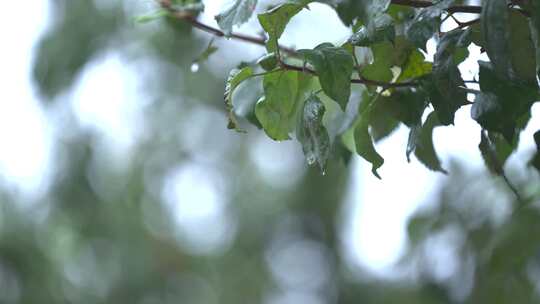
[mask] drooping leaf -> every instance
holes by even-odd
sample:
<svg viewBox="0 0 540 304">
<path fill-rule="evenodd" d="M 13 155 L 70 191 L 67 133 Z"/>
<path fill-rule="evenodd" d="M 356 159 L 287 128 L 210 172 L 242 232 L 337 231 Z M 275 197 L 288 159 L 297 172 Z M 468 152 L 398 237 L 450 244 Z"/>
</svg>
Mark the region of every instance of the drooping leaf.
<svg viewBox="0 0 540 304">
<path fill-rule="evenodd" d="M 354 130 L 354 137 L 355 149 L 358 154 L 367 161 L 372 164 L 372 172 L 377 178 L 381 179 L 381 178 L 377 171 L 383 164 L 384 160 L 380 154 L 379 155 L 374 146 L 372 137 L 369 131 L 369 127 L 373 106 L 376 101 L 377 103 L 377 95 L 371 99 L 366 107 L 362 112 L 359 117 Z"/>
<path fill-rule="evenodd" d="M 352 56 L 349 52 L 342 48 L 336 47 L 329 43 L 324 43 L 311 50 L 299 50 L 298 53 L 302 55 L 314 68 L 317 73 L 322 88 L 325 94 L 336 101 L 344 110 L 349 99 L 351 92 L 351 85 L 350 81 L 354 65 Z"/>
<path fill-rule="evenodd" d="M 540 2 L 536 1 L 531 1 L 531 13 L 532 13 L 529 25 L 531 32 L 531 37 L 534 44 L 535 49 L 536 67 L 536 78 L 538 86 L 540 86 Z"/>
<path fill-rule="evenodd" d="M 512 82 L 499 77 L 491 63 L 487 62 L 479 61 L 480 70 L 479 75 L 480 88 L 484 94 L 488 94 L 489 99 L 482 95 L 479 100 L 480 103 L 474 107 L 474 113 L 470 112 L 476 120 L 488 130 L 501 132 L 507 138 L 508 142 L 512 142 L 518 126 L 517 123 L 523 116 L 530 112 L 531 107 L 538 97 L 536 86 L 531 86 L 519 83 Z"/>
<path fill-rule="evenodd" d="M 416 15 L 413 20 L 410 21 L 406 31 L 406 36 L 416 47 L 426 51 L 426 43 L 438 30 L 441 22 L 440 17 L 444 10 L 450 6 L 455 1 L 451 0 L 445 0 L 441 1 L 434 1 L 434 5 L 424 8 L 418 10 Z"/>
<path fill-rule="evenodd" d="M 465 90 L 463 90 L 465 84 L 462 78 L 454 56 L 456 49 L 465 48 L 471 43 L 469 37 L 470 31 L 455 30 L 445 34 L 438 43 L 437 50 L 434 56 L 433 73 L 431 79 L 424 82 L 426 88 L 432 105 L 433 105 L 441 123 L 445 125 L 453 124 L 455 113 L 460 107 L 467 103 Z"/>
<path fill-rule="evenodd" d="M 442 166 L 434 148 L 433 141 L 433 129 L 436 127 L 441 125 L 437 113 L 435 112 L 430 113 L 422 126 L 418 125 L 412 127 L 409 136 L 407 148 L 407 158 L 410 162 L 410 155 L 413 151 L 417 159 L 428 168 L 432 170 L 441 172 L 446 174 L 447 172 Z"/>
<path fill-rule="evenodd" d="M 394 42 L 396 34 L 392 18 L 388 14 L 383 14 L 378 16 L 371 25 L 362 26 L 361 28 L 350 37 L 349 41 L 352 45 L 359 46 L 369 46 L 373 44 L 385 41 Z"/>
<path fill-rule="evenodd" d="M 294 127 L 296 121 L 295 117 L 299 101 L 304 99 L 305 91 L 311 79 L 311 77 L 299 72 L 293 71 L 279 71 L 264 75 L 263 81 L 264 95 L 257 103 L 255 107 L 255 114 L 258 120 L 269 137 L 277 141 L 290 139 L 289 134 Z"/>
<path fill-rule="evenodd" d="M 343 0 L 338 3 L 336 10 L 339 16 L 343 22 L 347 25 L 352 25 L 357 18 L 361 23 L 366 25 L 370 23 L 374 19 L 387 10 L 392 0 L 365 0 L 361 1 L 355 0 Z"/>
<path fill-rule="evenodd" d="M 481 18 L 481 29 L 486 51 L 495 68 L 495 70 L 499 77 L 506 79 L 512 79 L 515 77 L 511 62 L 510 53 L 511 52 L 509 43 L 510 37 L 508 24 L 509 22 L 509 16 L 507 4 L 506 0 L 484 0 Z"/>
<path fill-rule="evenodd" d="M 244 23 L 249 20 L 253 13 L 255 9 L 257 4 L 257 0 L 236 0 L 231 6 L 221 13 L 214 17 L 222 31 L 228 36 L 232 33 L 233 26 L 239 25 Z"/>
<path fill-rule="evenodd" d="M 511 61 L 513 70 L 518 81 L 528 83 L 536 83 L 536 58 L 535 49 L 533 41 L 533 34 L 529 26 L 529 22 L 524 16 L 519 13 L 511 10 L 509 13 L 509 41 L 508 41 L 510 53 L 509 54 Z M 539 1 L 530 1 L 534 3 Z"/>
<path fill-rule="evenodd" d="M 513 128 L 512 123 L 505 118 L 506 114 L 503 112 L 502 103 L 495 94 L 489 92 L 477 94 L 474 103 L 471 108 L 471 117 L 481 125 L 485 130 L 503 132 L 509 128 Z"/>
<path fill-rule="evenodd" d="M 241 69 L 233 69 L 230 73 L 226 83 L 225 92 L 225 105 L 228 115 L 228 129 L 234 129 L 238 131 L 242 131 L 239 127 L 238 123 L 234 110 L 233 103 L 232 99 L 234 91 L 239 84 L 253 75 L 253 71 L 251 67 L 245 67 Z"/>
<path fill-rule="evenodd" d="M 329 157 L 331 150 L 331 145 L 329 135 L 323 123 L 323 116 L 325 112 L 325 108 L 323 103 L 317 96 L 312 94 L 305 103 L 303 109 L 300 114 L 300 118 L 297 130 L 297 137 L 302 145 L 303 151 L 307 161 L 310 165 L 316 162 L 323 174 L 325 171 L 326 163 Z"/>
<path fill-rule="evenodd" d="M 278 44 L 278 40 L 284 32 L 285 28 L 291 19 L 299 12 L 304 8 L 309 1 L 304 1 L 307 3 L 285 3 L 278 6 L 264 13 L 258 15 L 259 22 L 264 30 L 268 34 L 267 47 L 268 52 L 275 52 Z"/>
<path fill-rule="evenodd" d="M 378 153 L 375 149 L 372 138 L 368 130 L 368 125 L 364 123 L 359 123 L 354 132 L 354 137 L 356 148 L 357 153 L 364 159 L 372 164 L 372 172 L 377 178 L 381 179 L 381 178 L 377 171 L 384 163 L 384 159 Z"/>
<path fill-rule="evenodd" d="M 479 145 L 479 149 L 486 165 L 490 172 L 496 175 L 502 175 L 504 172 L 503 167 L 503 163 L 499 159 L 496 151 L 494 146 L 491 141 L 487 136 L 485 131 L 481 131 L 481 140 Z"/>
</svg>

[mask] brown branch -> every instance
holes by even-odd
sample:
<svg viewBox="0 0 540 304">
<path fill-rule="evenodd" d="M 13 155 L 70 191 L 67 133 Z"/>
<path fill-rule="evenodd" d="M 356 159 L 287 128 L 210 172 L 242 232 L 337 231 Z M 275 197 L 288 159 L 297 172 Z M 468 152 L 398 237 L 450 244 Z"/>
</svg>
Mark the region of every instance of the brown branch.
<svg viewBox="0 0 540 304">
<path fill-rule="evenodd" d="M 236 33 L 232 33 L 228 36 L 222 31 L 216 28 L 207 25 L 202 23 L 196 19 L 196 17 L 189 13 L 184 12 L 173 9 L 169 0 L 160 0 L 159 3 L 161 7 L 168 10 L 171 16 L 175 17 L 176 19 L 183 20 L 187 22 L 192 26 L 196 28 L 218 37 L 227 37 L 257 45 L 266 46 L 266 40 L 265 38 L 241 34 Z M 280 50 L 290 55 L 296 54 L 294 49 L 282 46 L 279 46 Z"/>
<path fill-rule="evenodd" d="M 393 83 L 385 82 L 369 79 L 359 76 L 359 78 L 351 79 L 351 83 L 362 84 L 382 87 L 383 89 L 403 87 L 411 87 L 418 86 L 418 83 L 413 81 L 407 82 L 401 82 Z M 317 75 L 316 71 L 306 67 L 302 67 L 296 66 L 281 62 L 280 65 L 283 69 L 303 72 L 308 74 Z"/>
<path fill-rule="evenodd" d="M 226 35 L 223 31 L 200 22 L 191 14 L 181 11 L 174 10 L 171 6 L 170 0 L 160 0 L 159 2 L 161 6 L 169 11 L 172 16 L 180 20 L 184 20 L 190 23 L 194 27 L 201 30 L 218 37 L 225 37 Z M 385 89 L 395 87 L 409 87 L 419 85 L 415 82 L 409 82 L 391 83 L 368 79 L 360 76 L 358 79 L 351 79 L 351 83 L 370 85 L 383 87 Z M 262 38 L 240 34 L 232 33 L 227 37 L 258 45 L 266 46 L 266 41 Z M 313 75 L 317 75 L 315 71 L 305 67 L 300 67 L 287 64 L 283 62 L 278 57 L 280 67 L 287 70 L 293 70 L 311 74 Z M 287 47 L 279 46 L 280 50 L 290 55 L 294 56 L 298 55 L 295 50 Z"/>
</svg>

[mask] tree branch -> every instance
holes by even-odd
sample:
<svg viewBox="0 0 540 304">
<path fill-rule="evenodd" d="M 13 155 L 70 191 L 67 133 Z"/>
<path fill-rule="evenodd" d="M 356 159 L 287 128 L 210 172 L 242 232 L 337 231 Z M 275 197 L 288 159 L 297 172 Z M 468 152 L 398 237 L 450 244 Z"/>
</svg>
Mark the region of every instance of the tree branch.
<svg viewBox="0 0 540 304">
<path fill-rule="evenodd" d="M 393 4 L 412 7 L 418 8 L 422 8 L 429 7 L 434 5 L 432 1 L 414 0 L 392 0 L 391 3 Z M 480 14 L 482 10 L 482 6 L 473 6 L 460 5 L 456 6 L 452 6 L 445 10 L 449 13 L 469 13 Z"/>
<path fill-rule="evenodd" d="M 191 14 L 173 9 L 169 0 L 159 0 L 159 4 L 165 9 L 169 11 L 170 15 L 177 19 L 189 22 L 193 27 L 218 37 L 225 37 L 226 35 L 223 31 L 200 22 Z M 351 79 L 351 83 L 362 84 L 382 87 L 384 89 L 395 87 L 410 87 L 419 85 L 415 82 L 407 82 L 391 83 L 368 79 L 361 76 L 356 79 Z M 240 34 L 232 33 L 227 37 L 250 43 L 263 46 L 266 46 L 266 40 L 263 38 Z M 300 67 L 287 64 L 281 61 L 279 57 L 279 65 L 284 69 L 289 70 L 293 70 L 311 74 L 313 75 L 317 75 L 315 71 L 305 67 Z M 280 51 L 282 51 L 292 56 L 296 56 L 298 55 L 294 49 L 289 48 L 282 46 L 278 46 Z"/>
</svg>

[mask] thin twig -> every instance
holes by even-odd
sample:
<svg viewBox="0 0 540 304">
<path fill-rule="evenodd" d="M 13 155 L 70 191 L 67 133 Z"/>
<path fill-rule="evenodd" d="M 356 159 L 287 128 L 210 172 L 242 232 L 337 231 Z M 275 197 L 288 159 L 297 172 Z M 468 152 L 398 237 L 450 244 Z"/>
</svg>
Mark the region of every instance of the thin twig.
<svg viewBox="0 0 540 304">
<path fill-rule="evenodd" d="M 227 37 L 257 45 L 266 46 L 266 39 L 264 38 L 253 36 L 243 34 L 233 33 L 227 36 L 223 31 L 200 22 L 192 15 L 188 13 L 175 10 L 171 5 L 170 1 L 166 0 L 158 0 L 161 7 L 168 10 L 171 16 L 175 17 L 177 19 L 186 21 L 190 23 L 194 27 L 201 30 L 213 35 L 217 37 Z M 290 55 L 296 54 L 294 49 L 282 46 L 278 46 L 280 50 Z"/>
<path fill-rule="evenodd" d="M 369 79 L 359 76 L 359 78 L 351 79 L 351 83 L 362 84 L 382 87 L 383 89 L 402 87 L 413 87 L 418 86 L 418 83 L 414 81 L 404 82 L 391 83 L 385 82 Z M 298 71 L 314 75 L 317 75 L 316 71 L 313 70 L 307 67 L 301 67 L 292 65 L 282 62 L 281 65 L 282 68 L 288 70 Z"/>
<path fill-rule="evenodd" d="M 187 21 L 194 27 L 201 30 L 218 37 L 222 37 L 226 36 L 223 31 L 200 22 L 193 16 L 184 12 L 174 10 L 168 0 L 160 0 L 160 5 L 169 11 L 171 15 L 178 19 Z M 385 89 L 399 87 L 409 87 L 416 86 L 419 84 L 413 81 L 407 82 L 391 83 L 368 79 L 361 76 L 356 79 L 351 79 L 351 83 L 370 85 L 383 87 Z M 231 33 L 228 37 L 242 41 L 263 46 L 266 46 L 266 41 L 261 38 L 241 34 Z M 278 64 L 282 69 L 298 71 L 314 75 L 318 75 L 315 71 L 306 67 L 300 67 L 288 64 L 282 61 L 282 59 L 278 56 Z M 295 50 L 287 47 L 279 46 L 278 50 L 282 51 L 293 56 L 298 56 Z"/>
<path fill-rule="evenodd" d="M 392 0 L 391 3 L 393 4 L 412 7 L 419 8 L 424 8 L 429 7 L 434 5 L 434 3 L 430 1 L 416 0 Z M 479 6 L 456 5 L 458 6 L 451 6 L 445 10 L 449 13 L 469 13 L 480 14 L 483 7 Z"/>
</svg>

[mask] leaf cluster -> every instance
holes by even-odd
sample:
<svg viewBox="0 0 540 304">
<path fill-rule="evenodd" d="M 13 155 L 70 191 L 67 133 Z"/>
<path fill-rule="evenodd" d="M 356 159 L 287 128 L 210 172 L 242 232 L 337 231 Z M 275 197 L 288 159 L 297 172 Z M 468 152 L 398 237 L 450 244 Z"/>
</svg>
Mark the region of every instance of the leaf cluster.
<svg viewBox="0 0 540 304">
<path fill-rule="evenodd" d="M 323 172 L 333 151 L 348 151 L 359 155 L 372 164 L 374 174 L 378 177 L 377 169 L 385 162 L 374 144 L 404 124 L 410 131 L 406 154 L 408 160 L 413 153 L 418 160 L 431 170 L 446 172 L 436 153 L 432 138 L 434 127 L 454 125 L 455 112 L 467 106 L 471 116 L 482 128 L 480 150 L 491 170 L 502 175 L 504 162 L 517 147 L 520 133 L 527 124 L 533 103 L 538 99 L 540 72 L 540 4 L 536 1 L 525 1 L 508 5 L 507 1 L 484 0 L 481 7 L 468 6 L 457 0 L 435 0 L 431 2 L 378 0 L 360 1 L 344 0 L 336 2 L 320 1 L 334 8 L 344 24 L 351 28 L 353 34 L 343 43 L 325 42 L 312 49 L 291 50 L 280 46 L 279 41 L 292 18 L 315 0 L 285 1 L 258 14 L 257 18 L 266 35 L 261 44 L 266 45 L 267 55 L 231 72 L 226 85 L 225 102 L 229 118 L 229 128 L 241 130 L 234 108 L 234 91 L 243 81 L 257 76 L 262 84 L 263 94 L 253 107 L 252 122 L 261 127 L 270 138 L 278 141 L 296 138 L 301 144 L 309 164 L 317 163 Z M 256 0 L 237 0 L 215 17 L 221 30 L 213 34 L 232 37 L 234 27 L 243 24 L 253 15 L 258 4 Z M 470 56 L 468 50 L 473 43 L 486 52 L 490 62 L 479 61 L 479 72 L 474 80 L 464 80 L 457 66 Z M 431 38 L 437 43 L 433 63 L 426 59 L 426 44 Z M 456 20 L 458 27 L 443 33 L 440 26 L 448 17 Z M 471 13 L 472 21 L 461 22 L 453 15 L 457 12 Z M 538 154 L 530 163 L 538 168 Z M 475 95 L 473 103 L 467 99 L 468 92 Z M 470 87 L 476 81 L 477 87 Z"/>
</svg>

